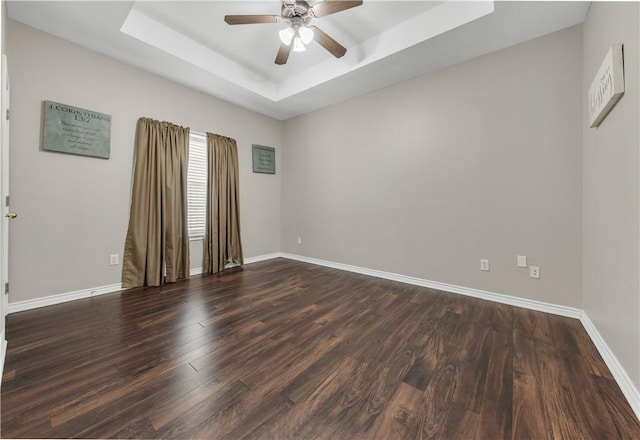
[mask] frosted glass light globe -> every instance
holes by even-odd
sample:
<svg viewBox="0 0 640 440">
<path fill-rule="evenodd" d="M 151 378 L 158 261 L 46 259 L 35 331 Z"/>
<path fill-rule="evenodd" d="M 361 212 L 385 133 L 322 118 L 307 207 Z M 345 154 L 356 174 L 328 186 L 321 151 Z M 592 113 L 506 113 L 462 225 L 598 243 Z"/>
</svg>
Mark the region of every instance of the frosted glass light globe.
<svg viewBox="0 0 640 440">
<path fill-rule="evenodd" d="M 301 26 L 298 32 L 304 44 L 309 44 L 313 39 L 314 35 L 313 30 L 305 26 Z"/>
<path fill-rule="evenodd" d="M 290 45 L 292 40 L 294 36 L 294 30 L 289 27 L 286 28 L 279 31 L 279 36 L 282 43 L 286 45 Z"/>
</svg>

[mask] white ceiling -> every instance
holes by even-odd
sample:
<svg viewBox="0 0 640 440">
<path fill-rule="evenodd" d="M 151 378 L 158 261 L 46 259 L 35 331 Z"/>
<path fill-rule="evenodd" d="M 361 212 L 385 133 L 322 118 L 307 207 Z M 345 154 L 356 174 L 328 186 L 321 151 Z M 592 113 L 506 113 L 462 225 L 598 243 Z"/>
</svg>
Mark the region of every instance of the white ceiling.
<svg viewBox="0 0 640 440">
<path fill-rule="evenodd" d="M 227 25 L 223 20 L 225 14 L 280 14 L 279 0 L 242 1 L 7 1 L 7 9 L 10 18 L 222 99 L 275 118 L 283 120 L 426 73 L 558 30 L 578 24 L 585 19 L 589 2 L 408 1 L 365 0 L 362 6 L 312 20 L 314 24 L 330 35 L 347 48 L 347 54 L 338 60 L 313 41 L 301 54 L 292 52 L 286 65 L 278 66 L 273 62 L 279 46 L 278 32 L 284 24 Z"/>
</svg>

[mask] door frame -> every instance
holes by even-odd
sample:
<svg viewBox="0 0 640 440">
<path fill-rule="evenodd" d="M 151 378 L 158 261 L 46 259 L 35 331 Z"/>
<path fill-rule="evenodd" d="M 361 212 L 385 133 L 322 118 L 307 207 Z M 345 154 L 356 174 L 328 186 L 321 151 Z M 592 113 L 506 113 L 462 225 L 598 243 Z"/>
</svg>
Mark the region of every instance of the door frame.
<svg viewBox="0 0 640 440">
<path fill-rule="evenodd" d="M 9 166 L 10 122 L 9 118 L 10 112 L 10 84 L 8 72 L 7 58 L 6 54 L 2 54 L 1 80 L 0 91 L 0 117 L 1 121 L 0 140 L 0 206 L 3 206 L 0 210 L 0 292 L 1 298 L 0 302 L 0 314 L 3 336 L 6 335 L 5 329 L 6 323 L 5 319 L 8 309 L 8 286 L 9 278 L 8 274 L 9 252 L 9 221 L 8 214 L 10 210 L 9 201 Z"/>
</svg>

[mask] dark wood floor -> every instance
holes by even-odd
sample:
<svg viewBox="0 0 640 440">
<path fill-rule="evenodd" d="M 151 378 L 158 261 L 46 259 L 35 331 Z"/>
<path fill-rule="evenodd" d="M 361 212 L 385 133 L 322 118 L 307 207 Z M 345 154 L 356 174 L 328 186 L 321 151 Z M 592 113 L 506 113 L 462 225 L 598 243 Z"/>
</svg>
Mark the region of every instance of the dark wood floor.
<svg viewBox="0 0 640 440">
<path fill-rule="evenodd" d="M 81 438 L 332 439 L 434 439 L 548 439 L 640 439 L 639 423 L 579 321 L 283 259 L 278 259 L 159 288 L 138 289 L 10 315 L 7 330 L 9 345 L 1 393 L 2 436 L 12 438 Z"/>
</svg>

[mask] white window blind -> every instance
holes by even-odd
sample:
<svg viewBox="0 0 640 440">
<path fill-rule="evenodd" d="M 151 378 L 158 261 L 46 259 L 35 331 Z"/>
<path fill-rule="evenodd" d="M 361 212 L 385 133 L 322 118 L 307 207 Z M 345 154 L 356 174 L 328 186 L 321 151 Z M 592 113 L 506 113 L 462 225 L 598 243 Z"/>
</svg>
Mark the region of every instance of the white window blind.
<svg viewBox="0 0 640 440">
<path fill-rule="evenodd" d="M 188 211 L 188 231 L 190 239 L 198 239 L 204 237 L 205 227 L 206 193 L 207 177 L 207 165 L 206 138 L 205 134 L 191 131 L 190 138 L 187 183 Z"/>
</svg>

